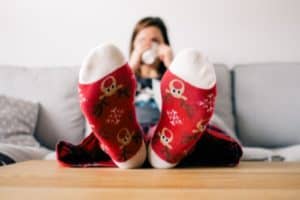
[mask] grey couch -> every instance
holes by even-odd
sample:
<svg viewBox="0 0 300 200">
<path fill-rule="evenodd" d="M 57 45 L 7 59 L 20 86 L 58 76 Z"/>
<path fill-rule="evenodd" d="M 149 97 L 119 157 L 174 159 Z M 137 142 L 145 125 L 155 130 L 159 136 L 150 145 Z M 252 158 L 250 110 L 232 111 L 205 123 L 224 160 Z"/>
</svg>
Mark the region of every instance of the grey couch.
<svg viewBox="0 0 300 200">
<path fill-rule="evenodd" d="M 298 93 L 300 85 L 300 63 L 268 63 L 266 64 L 260 64 L 238 65 L 231 70 L 226 66 L 222 64 L 215 64 L 218 83 L 218 93 L 215 114 L 218 118 L 217 123 L 221 124 L 231 135 L 239 140 L 243 146 L 252 147 L 256 148 L 244 148 L 244 159 L 268 160 L 279 157 L 284 160 L 286 156 L 275 152 L 285 147 L 293 147 L 292 151 L 300 152 L 297 145 L 300 144 L 299 120 L 300 118 L 300 97 Z M 88 132 L 86 126 L 85 121 L 79 107 L 77 92 L 77 81 L 78 67 L 46 67 L 38 68 L 30 67 L 0 66 L 0 94 L 25 99 L 39 103 L 39 110 L 38 119 L 34 134 L 35 139 L 40 143 L 41 147 L 47 149 L 35 159 L 42 159 L 49 153 L 55 149 L 55 144 L 60 140 L 65 140 L 75 144 L 80 142 Z M 300 159 L 291 151 L 284 152 L 288 156 L 293 154 L 292 158 L 286 160 Z M 23 159 L 30 159 L 30 155 Z"/>
</svg>

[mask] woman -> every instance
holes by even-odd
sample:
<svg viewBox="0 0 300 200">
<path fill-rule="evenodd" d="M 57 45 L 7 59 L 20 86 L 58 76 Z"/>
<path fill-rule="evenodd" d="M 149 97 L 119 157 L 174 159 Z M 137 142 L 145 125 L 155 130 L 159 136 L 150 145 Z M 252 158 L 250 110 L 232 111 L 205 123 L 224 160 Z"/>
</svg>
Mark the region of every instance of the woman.
<svg viewBox="0 0 300 200">
<path fill-rule="evenodd" d="M 119 49 L 110 43 L 99 46 L 91 51 L 84 61 L 79 74 L 79 93 L 82 110 L 93 131 L 78 147 L 62 141 L 57 146 L 57 157 L 60 163 L 66 166 L 107 166 L 113 164 L 121 168 L 133 168 L 144 166 L 147 157 L 150 164 L 156 168 L 169 168 L 174 167 L 178 164 L 183 165 L 235 165 L 239 162 L 242 152 L 238 143 L 225 134 L 221 129 L 207 125 L 213 113 L 214 103 L 216 92 L 216 80 L 213 66 L 207 62 L 198 50 L 193 49 L 181 51 L 172 62 L 173 55 L 167 34 L 167 30 L 162 20 L 156 17 L 146 17 L 138 22 L 133 32 L 130 47 L 129 67 Z M 160 122 L 160 112 L 157 104 L 154 99 L 154 82 L 161 80 L 161 94 L 164 102 Z M 136 83 L 133 71 L 138 81 L 138 88 L 135 100 L 135 108 L 132 104 Z M 150 134 L 143 135 L 139 125 L 143 127 L 145 133 L 149 132 L 149 128 L 157 124 L 157 128 Z M 135 113 L 137 113 L 138 123 L 135 117 Z M 164 74 L 169 66 L 169 70 Z"/>
<path fill-rule="evenodd" d="M 145 17 L 138 22 L 135 27 L 131 38 L 130 47 L 130 58 L 129 63 L 132 68 L 137 75 L 142 78 L 161 78 L 167 67 L 171 64 L 173 57 L 172 49 L 171 49 L 166 27 L 164 23 L 161 18 L 157 17 Z M 157 50 L 158 58 L 155 63 L 151 64 L 147 64 L 143 63 L 142 59 L 142 55 L 146 50 L 151 48 L 152 43 L 157 43 L 158 45 Z"/>
<path fill-rule="evenodd" d="M 172 62 L 173 58 L 173 52 L 170 43 L 166 26 L 162 19 L 158 17 L 145 17 L 138 21 L 132 33 L 130 44 L 130 51 L 129 64 L 136 76 L 138 84 L 137 94 L 135 100 L 135 104 L 137 116 L 139 123 L 144 129 L 146 143 L 149 139 L 150 141 L 155 128 L 149 129 L 156 126 L 160 117 L 160 111 L 154 97 L 154 87 L 153 83 L 160 81 L 165 72 Z M 213 126 L 207 126 L 209 127 L 204 135 L 202 140 L 198 142 L 190 156 L 187 156 L 182 163 L 183 165 L 214 164 L 237 164 L 242 152 L 238 143 L 225 135 L 228 135 L 218 128 Z M 149 49 L 153 49 L 153 45 L 155 45 L 154 52 L 155 50 L 156 59 L 151 63 L 146 62 L 145 54 Z M 203 152 L 207 152 L 204 155 Z M 199 155 L 203 155 L 200 158 Z"/>
<path fill-rule="evenodd" d="M 136 102 L 135 102 L 138 119 L 145 132 L 147 132 L 149 128 L 157 123 L 160 113 L 157 103 L 154 98 L 153 83 L 154 80 L 160 80 L 166 70 L 171 64 L 173 57 L 173 52 L 170 46 L 166 25 L 160 17 L 146 17 L 137 22 L 132 35 L 130 45 L 130 55 L 129 64 L 135 73 L 138 83 Z M 155 59 L 151 62 L 145 62 L 145 53 L 152 48 Z"/>
</svg>

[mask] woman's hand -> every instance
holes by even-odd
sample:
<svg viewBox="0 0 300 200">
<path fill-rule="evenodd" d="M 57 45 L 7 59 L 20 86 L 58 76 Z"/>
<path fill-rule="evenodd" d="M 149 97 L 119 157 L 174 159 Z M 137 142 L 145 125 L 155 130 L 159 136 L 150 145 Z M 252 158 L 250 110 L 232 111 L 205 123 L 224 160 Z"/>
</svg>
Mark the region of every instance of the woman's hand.
<svg viewBox="0 0 300 200">
<path fill-rule="evenodd" d="M 142 60 L 141 59 L 142 55 L 147 49 L 151 48 L 151 44 L 144 44 L 146 43 L 138 45 L 134 48 L 134 49 L 130 57 L 129 62 L 130 67 L 134 70 L 132 71 L 137 71 L 142 64 Z"/>
<path fill-rule="evenodd" d="M 163 62 L 166 67 L 169 67 L 173 59 L 173 54 L 172 50 L 169 45 L 164 44 L 160 44 L 158 48 L 158 55 L 159 59 Z"/>
</svg>

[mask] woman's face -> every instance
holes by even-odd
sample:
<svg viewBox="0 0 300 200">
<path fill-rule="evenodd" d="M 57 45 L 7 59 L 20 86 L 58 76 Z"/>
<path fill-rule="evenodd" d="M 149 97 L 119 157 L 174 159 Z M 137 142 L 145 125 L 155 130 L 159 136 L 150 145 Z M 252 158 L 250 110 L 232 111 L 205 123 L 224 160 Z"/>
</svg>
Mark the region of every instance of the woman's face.
<svg viewBox="0 0 300 200">
<path fill-rule="evenodd" d="M 143 46 L 151 46 L 151 43 L 154 42 L 158 43 L 159 44 L 163 44 L 164 42 L 163 37 L 161 32 L 157 27 L 153 26 L 150 26 L 143 29 L 137 34 L 135 39 L 134 42 L 134 48 L 135 48 L 140 45 Z"/>
</svg>

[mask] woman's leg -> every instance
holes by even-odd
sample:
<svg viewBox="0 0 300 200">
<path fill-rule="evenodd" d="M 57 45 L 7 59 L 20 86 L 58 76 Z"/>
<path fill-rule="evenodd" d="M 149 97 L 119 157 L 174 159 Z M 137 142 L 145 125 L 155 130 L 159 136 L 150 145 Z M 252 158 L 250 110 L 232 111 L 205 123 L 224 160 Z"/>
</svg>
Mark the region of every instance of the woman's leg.
<svg viewBox="0 0 300 200">
<path fill-rule="evenodd" d="M 161 117 L 155 133 L 149 146 L 149 160 L 153 167 L 160 168 L 168 168 L 175 167 L 182 159 L 187 156 L 202 136 L 205 129 L 212 115 L 214 110 L 216 91 L 216 77 L 213 65 L 209 63 L 206 57 L 198 51 L 193 49 L 187 49 L 178 54 L 175 58 L 169 69 L 164 75 L 161 82 L 162 108 Z"/>
<path fill-rule="evenodd" d="M 201 166 L 205 165 L 218 166 L 234 166 L 238 164 L 242 155 L 242 149 L 239 143 L 229 136 L 224 132 L 217 127 L 213 126 L 208 126 L 202 137 L 195 146 L 193 151 L 180 163 L 180 166 Z"/>
<path fill-rule="evenodd" d="M 111 158 L 100 148 L 101 145 L 98 140 L 92 132 L 88 137 L 87 137 L 78 145 L 74 145 L 64 141 L 60 141 L 56 146 L 56 155 L 57 159 L 61 165 L 71 167 L 114 167 L 116 166 L 113 162 Z"/>
<path fill-rule="evenodd" d="M 124 57 L 118 48 L 110 44 L 104 44 L 92 50 L 85 59 L 80 70 L 79 77 L 79 83 L 78 88 L 80 100 L 80 105 L 83 113 L 90 126 L 95 137 L 101 145 L 101 149 L 109 156 L 118 167 L 123 168 L 135 168 L 140 166 L 144 163 L 146 156 L 146 150 L 142 135 L 142 131 L 137 123 L 134 106 L 134 99 L 136 87 L 136 82 L 135 77 L 132 71 L 125 61 Z"/>
</svg>

